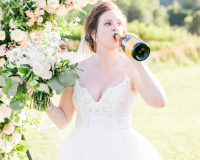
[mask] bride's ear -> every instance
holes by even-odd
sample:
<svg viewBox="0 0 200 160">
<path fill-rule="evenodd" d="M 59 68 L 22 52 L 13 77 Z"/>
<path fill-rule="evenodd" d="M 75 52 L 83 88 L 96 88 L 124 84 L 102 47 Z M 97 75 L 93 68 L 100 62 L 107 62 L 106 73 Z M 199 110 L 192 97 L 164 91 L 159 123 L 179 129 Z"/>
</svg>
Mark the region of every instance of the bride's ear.
<svg viewBox="0 0 200 160">
<path fill-rule="evenodd" d="M 95 31 L 94 29 L 91 33 L 91 36 L 94 41 L 95 38 Z"/>
</svg>

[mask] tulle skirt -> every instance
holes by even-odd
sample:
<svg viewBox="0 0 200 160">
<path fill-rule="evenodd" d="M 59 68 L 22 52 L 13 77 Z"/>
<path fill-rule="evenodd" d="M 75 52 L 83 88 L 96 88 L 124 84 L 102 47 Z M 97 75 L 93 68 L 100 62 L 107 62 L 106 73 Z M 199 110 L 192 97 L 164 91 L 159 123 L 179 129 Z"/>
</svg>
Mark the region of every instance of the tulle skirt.
<svg viewBox="0 0 200 160">
<path fill-rule="evenodd" d="M 56 154 L 55 160 L 163 160 L 158 152 L 151 143 L 135 130 L 132 127 L 132 129 L 117 131 L 91 131 L 74 128 L 70 133 L 62 144 L 58 151 L 57 156 Z"/>
</svg>

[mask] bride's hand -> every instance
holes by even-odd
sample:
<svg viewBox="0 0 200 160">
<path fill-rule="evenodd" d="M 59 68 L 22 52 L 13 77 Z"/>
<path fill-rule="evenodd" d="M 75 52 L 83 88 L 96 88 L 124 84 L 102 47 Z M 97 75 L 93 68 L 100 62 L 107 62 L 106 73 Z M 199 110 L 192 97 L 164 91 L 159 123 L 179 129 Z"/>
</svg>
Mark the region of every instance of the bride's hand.
<svg viewBox="0 0 200 160">
<path fill-rule="evenodd" d="M 33 94 L 33 92 L 32 87 L 27 87 L 28 90 L 27 91 L 29 95 L 29 98 L 32 98 Z M 29 81 L 25 84 L 29 85 L 30 83 L 30 81 Z"/>
<path fill-rule="evenodd" d="M 129 32 L 125 33 L 124 32 L 124 36 L 135 36 L 133 37 L 139 38 L 136 34 L 132 33 L 127 33 Z"/>
</svg>

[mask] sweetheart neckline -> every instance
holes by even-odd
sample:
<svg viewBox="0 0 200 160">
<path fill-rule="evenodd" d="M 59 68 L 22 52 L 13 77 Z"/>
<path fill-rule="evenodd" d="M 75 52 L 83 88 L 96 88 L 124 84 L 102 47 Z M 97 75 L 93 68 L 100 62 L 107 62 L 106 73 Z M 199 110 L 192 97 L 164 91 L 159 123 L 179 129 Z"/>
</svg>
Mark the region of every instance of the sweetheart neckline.
<svg viewBox="0 0 200 160">
<path fill-rule="evenodd" d="M 78 83 L 77 83 L 79 87 L 85 90 L 90 97 L 94 103 L 100 103 L 104 95 L 108 90 L 116 88 L 121 85 L 125 82 L 126 78 L 130 78 L 128 79 L 131 80 L 131 77 L 125 74 L 124 79 L 122 82 L 117 85 L 113 87 L 109 87 L 104 91 L 103 92 L 101 97 L 100 97 L 99 101 L 95 101 L 91 95 L 92 94 L 88 92 L 87 88 L 83 87 L 82 88 L 79 84 L 78 78 L 77 80 L 76 78 L 76 82 L 78 82 Z M 129 84 L 130 86 L 130 83 Z"/>
</svg>

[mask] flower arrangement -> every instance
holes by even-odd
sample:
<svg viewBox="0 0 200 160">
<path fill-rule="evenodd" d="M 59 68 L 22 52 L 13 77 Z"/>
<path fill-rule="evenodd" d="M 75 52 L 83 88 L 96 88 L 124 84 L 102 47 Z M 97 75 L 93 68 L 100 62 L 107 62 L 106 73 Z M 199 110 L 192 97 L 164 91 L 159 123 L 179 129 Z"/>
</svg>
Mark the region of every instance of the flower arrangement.
<svg viewBox="0 0 200 160">
<path fill-rule="evenodd" d="M 62 93 L 65 87 L 73 86 L 78 75 L 75 69 L 77 66 L 77 64 L 73 65 L 69 65 L 70 59 L 74 55 L 74 51 L 68 52 L 63 40 L 61 40 L 60 33 L 51 31 L 51 24 L 45 26 L 45 28 L 41 34 L 40 37 L 35 40 L 29 34 L 28 36 L 32 42 L 24 47 L 17 47 L 6 53 L 7 60 L 7 64 L 2 72 L 2 76 L 0 78 L 2 80 L 2 84 L 0 84 L 3 88 L 3 91 L 8 97 L 13 96 L 13 97 L 9 105 L 11 109 L 16 110 L 22 109 L 23 107 L 27 106 L 26 101 L 29 100 L 27 93 L 27 87 L 33 87 L 33 103 L 31 103 L 35 109 L 42 111 L 46 110 L 47 106 L 50 105 L 50 97 L 53 96 L 53 90 L 58 94 Z M 32 108 L 31 104 L 29 107 Z"/>
<path fill-rule="evenodd" d="M 22 134 L 26 131 L 27 128 L 32 128 L 36 126 L 39 122 L 38 121 L 38 117 L 32 113 L 28 110 L 24 111 L 25 110 L 15 111 L 14 111 L 8 107 L 9 101 L 5 95 L 3 93 L 1 89 L 0 90 L 0 140 L 0 159 L 6 160 L 10 159 L 11 160 L 19 160 L 20 156 L 22 158 L 21 152 L 25 152 L 30 146 L 31 145 L 27 142 L 21 139 Z"/>
</svg>

